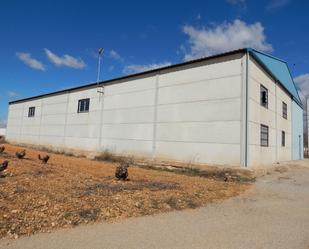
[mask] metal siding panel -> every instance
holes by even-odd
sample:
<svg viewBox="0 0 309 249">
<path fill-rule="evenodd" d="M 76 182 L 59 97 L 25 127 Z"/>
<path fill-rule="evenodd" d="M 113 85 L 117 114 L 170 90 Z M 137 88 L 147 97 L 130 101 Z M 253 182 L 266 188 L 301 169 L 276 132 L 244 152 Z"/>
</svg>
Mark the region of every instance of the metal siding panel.
<svg viewBox="0 0 309 249">
<path fill-rule="evenodd" d="M 299 160 L 303 159 L 303 111 L 299 106 L 298 104 L 293 101 L 292 102 L 292 159 L 295 160 Z"/>
</svg>

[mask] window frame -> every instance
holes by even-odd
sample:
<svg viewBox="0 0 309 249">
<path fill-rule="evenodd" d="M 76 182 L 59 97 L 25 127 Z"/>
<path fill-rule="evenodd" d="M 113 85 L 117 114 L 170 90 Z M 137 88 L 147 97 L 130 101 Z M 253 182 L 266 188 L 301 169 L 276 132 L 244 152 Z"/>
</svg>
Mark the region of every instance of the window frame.
<svg viewBox="0 0 309 249">
<path fill-rule="evenodd" d="M 35 106 L 32 106 L 28 108 L 28 118 L 33 117 L 35 117 Z"/>
<path fill-rule="evenodd" d="M 90 109 L 90 98 L 86 98 L 78 100 L 78 105 L 77 112 L 80 113 L 88 113 Z"/>
<path fill-rule="evenodd" d="M 260 129 L 260 146 L 263 147 L 269 147 L 269 127 L 266 125 L 261 124 Z M 263 138 L 263 135 L 267 136 L 265 137 L 267 138 Z M 262 130 L 265 129 L 266 129 L 266 132 Z"/>
<path fill-rule="evenodd" d="M 284 102 L 282 102 L 282 117 L 285 119 L 287 119 L 288 115 L 287 114 L 287 104 Z"/>
<path fill-rule="evenodd" d="M 268 108 L 268 101 L 269 103 L 268 98 L 268 90 L 264 85 L 260 84 L 260 105 L 266 108 L 267 110 Z M 266 94 L 266 101 L 264 104 L 263 99 L 263 95 L 264 91 Z"/>
<path fill-rule="evenodd" d="M 285 131 L 282 131 L 281 134 L 281 146 L 284 147 L 285 147 L 286 143 L 286 135 Z"/>
</svg>

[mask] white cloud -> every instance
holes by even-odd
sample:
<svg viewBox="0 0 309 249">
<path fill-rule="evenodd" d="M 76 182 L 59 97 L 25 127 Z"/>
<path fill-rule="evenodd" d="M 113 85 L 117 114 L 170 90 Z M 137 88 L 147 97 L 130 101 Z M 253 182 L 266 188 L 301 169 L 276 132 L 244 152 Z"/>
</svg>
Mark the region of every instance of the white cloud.
<svg viewBox="0 0 309 249">
<path fill-rule="evenodd" d="M 30 67 L 37 70 L 46 71 L 46 68 L 44 64 L 38 60 L 33 58 L 32 58 L 30 53 L 18 52 L 17 51 L 16 55 L 20 60 Z"/>
<path fill-rule="evenodd" d="M 135 64 L 129 65 L 124 68 L 123 72 L 128 74 L 131 73 L 137 73 L 159 68 L 164 67 L 171 65 L 171 63 L 169 62 L 162 62 L 164 63 L 153 64 L 143 65 L 139 65 Z"/>
<path fill-rule="evenodd" d="M 51 62 L 57 66 L 65 66 L 76 69 L 84 69 L 86 66 L 85 62 L 80 58 L 76 58 L 70 55 L 64 54 L 62 57 L 57 55 L 48 49 L 45 49 L 45 52 L 48 58 Z"/>
<path fill-rule="evenodd" d="M 14 91 L 8 91 L 7 94 L 9 98 L 14 98 L 19 96 L 19 93 L 18 93 Z"/>
<path fill-rule="evenodd" d="M 111 65 L 110 67 L 109 65 L 108 71 L 110 72 L 114 70 L 115 68 L 115 66 Z"/>
<path fill-rule="evenodd" d="M 246 0 L 226 0 L 227 3 L 234 5 L 240 5 L 244 7 L 246 6 Z"/>
<path fill-rule="evenodd" d="M 257 22 L 253 24 L 249 24 L 237 19 L 230 23 L 223 23 L 217 26 L 211 27 L 196 28 L 190 25 L 186 25 L 182 28 L 184 33 L 189 36 L 189 49 L 183 49 L 185 53 L 184 60 L 189 60 L 202 57 L 211 55 L 223 52 L 233 50 L 241 48 L 250 47 L 263 51 L 268 52 L 273 50 L 272 45 L 266 42 L 266 36 L 264 33 L 264 28 L 260 22 Z"/>
<path fill-rule="evenodd" d="M 302 94 L 306 97 L 309 97 L 309 74 L 304 74 L 294 78 L 294 81 L 296 85 L 300 90 Z"/>
<path fill-rule="evenodd" d="M 1 118 L 0 121 L 0 128 L 6 128 L 7 124 L 7 119 L 5 118 Z"/>
<path fill-rule="evenodd" d="M 285 6 L 291 1 L 289 0 L 271 0 L 267 6 L 266 5 L 266 10 L 268 10 L 268 11 L 284 7 Z"/>
<path fill-rule="evenodd" d="M 117 61 L 123 62 L 124 60 L 119 54 L 119 53 L 114 50 L 112 50 L 109 52 L 109 56 L 113 59 Z"/>
</svg>

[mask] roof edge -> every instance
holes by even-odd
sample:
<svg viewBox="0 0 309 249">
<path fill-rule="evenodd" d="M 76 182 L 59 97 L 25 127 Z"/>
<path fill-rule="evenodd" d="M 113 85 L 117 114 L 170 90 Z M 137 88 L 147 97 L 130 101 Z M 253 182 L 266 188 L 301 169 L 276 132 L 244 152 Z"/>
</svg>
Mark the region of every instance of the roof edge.
<svg viewBox="0 0 309 249">
<path fill-rule="evenodd" d="M 282 62 L 286 64 L 288 63 L 284 60 L 269 54 L 263 52 L 259 50 L 252 48 L 247 48 L 247 51 L 250 51 L 248 52 L 253 51 L 259 53 L 266 56 Z"/>
<path fill-rule="evenodd" d="M 247 48 L 243 48 L 241 49 L 235 50 L 222 53 L 210 56 L 184 62 L 171 65 L 142 72 L 128 75 L 115 78 L 103 81 L 91 83 L 75 87 L 62 90 L 38 95 L 31 97 L 20 99 L 14 101 L 10 101 L 8 104 L 10 105 L 25 102 L 32 100 L 50 96 L 59 94 L 63 94 L 82 89 L 86 88 L 90 88 L 99 84 L 102 85 L 109 84 L 120 80 L 129 79 L 145 75 L 151 74 L 165 70 L 177 68 L 183 66 L 190 65 L 205 61 L 222 57 L 236 54 L 241 53 L 245 53 L 249 50 Z"/>
<path fill-rule="evenodd" d="M 299 105 L 300 105 L 302 109 L 304 109 L 303 104 L 299 95 L 298 88 L 297 89 L 296 85 L 294 81 L 294 78 L 292 76 L 288 63 L 286 63 L 287 68 L 291 77 L 293 84 L 296 90 L 296 92 L 300 102 Z"/>
<path fill-rule="evenodd" d="M 286 64 L 287 68 L 291 78 L 296 91 L 297 95 L 299 99 L 295 98 L 293 95 L 284 85 L 271 71 L 257 56 L 252 53 L 251 54 L 253 57 L 275 80 L 279 82 L 282 87 L 289 93 L 294 101 L 303 109 L 304 109 L 301 101 L 294 81 L 287 63 L 286 61 L 279 59 L 275 57 L 259 51 L 254 49 L 247 49 L 248 52 L 252 52 L 253 51 L 264 55 L 269 57 L 280 61 Z"/>
</svg>

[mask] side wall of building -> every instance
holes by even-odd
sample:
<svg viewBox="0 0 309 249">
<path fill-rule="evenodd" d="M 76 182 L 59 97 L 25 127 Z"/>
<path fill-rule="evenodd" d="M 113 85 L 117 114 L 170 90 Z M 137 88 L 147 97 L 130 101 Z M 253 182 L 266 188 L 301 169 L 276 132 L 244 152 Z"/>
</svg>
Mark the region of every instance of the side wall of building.
<svg viewBox="0 0 309 249">
<path fill-rule="evenodd" d="M 111 84 L 104 87 L 104 95 L 99 94 L 96 88 L 81 90 L 10 105 L 9 110 L 7 137 L 8 141 L 15 142 L 91 151 L 99 152 L 108 149 L 118 153 L 128 153 L 143 156 L 185 161 L 205 163 L 239 165 L 241 161 L 241 122 L 242 68 L 241 64 L 243 54 L 238 54 L 201 62 L 198 66 L 184 66 L 180 70 L 172 69 L 163 72 Z M 78 100 L 83 98 L 90 98 L 90 113 L 77 113 Z M 28 109 L 32 106 L 36 107 L 35 117 L 28 118 Z"/>
<path fill-rule="evenodd" d="M 303 111 L 301 107 L 296 103 L 292 100 L 292 159 L 295 160 L 299 160 L 303 159 L 304 155 L 304 142 L 303 135 Z"/>
<path fill-rule="evenodd" d="M 256 167 L 280 161 L 292 160 L 292 101 L 290 95 L 286 93 L 278 83 L 250 56 L 249 71 L 248 94 L 248 157 L 248 165 Z M 261 125 L 265 125 L 269 127 L 269 145 L 266 147 L 261 146 Z M 268 108 L 263 107 L 260 103 L 260 86 L 262 85 L 268 89 Z M 287 119 L 283 118 L 282 103 L 284 101 L 287 105 Z M 282 131 L 285 131 L 285 146 L 282 146 Z"/>
<path fill-rule="evenodd" d="M 187 70 L 161 75 L 159 78 L 158 90 L 157 129 L 156 128 L 155 147 L 156 155 L 160 157 L 166 157 L 170 156 L 188 161 L 239 165 L 241 149 L 240 141 L 241 133 L 241 83 L 242 79 L 241 62 L 241 54 L 235 56 L 223 58 L 208 62 L 203 68 L 199 67 L 193 68 Z"/>
</svg>

